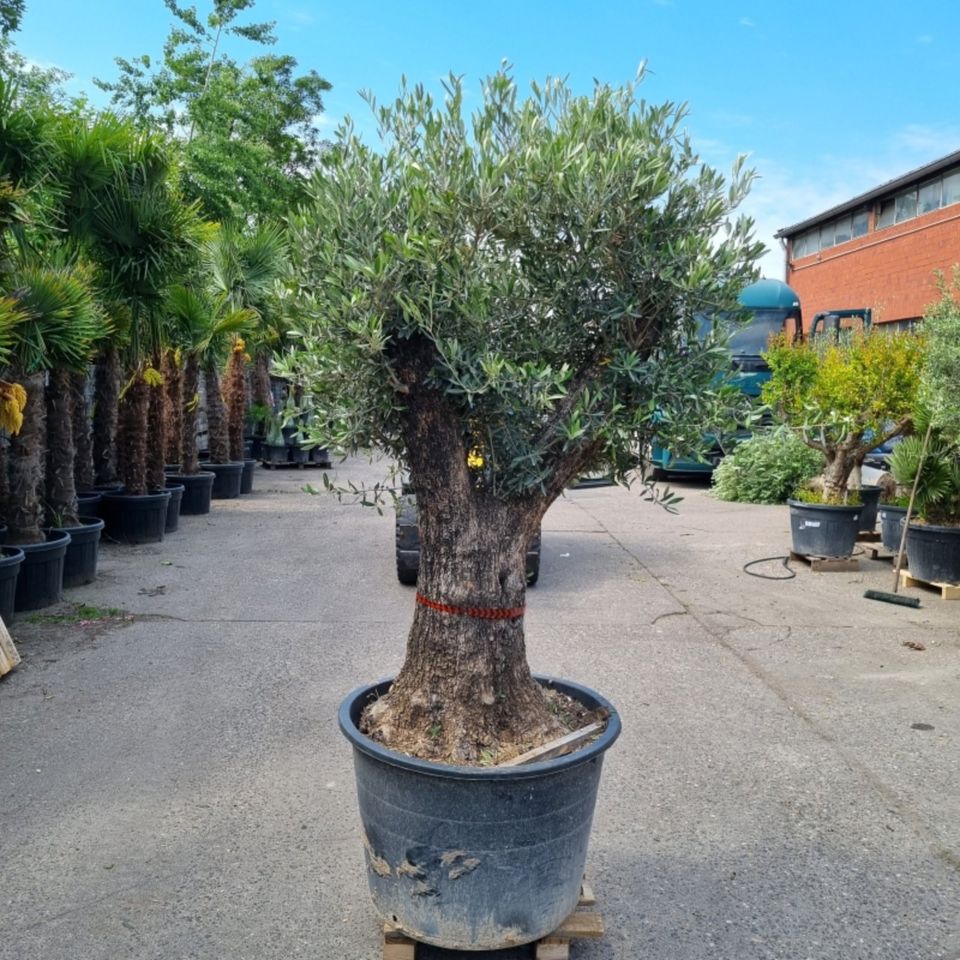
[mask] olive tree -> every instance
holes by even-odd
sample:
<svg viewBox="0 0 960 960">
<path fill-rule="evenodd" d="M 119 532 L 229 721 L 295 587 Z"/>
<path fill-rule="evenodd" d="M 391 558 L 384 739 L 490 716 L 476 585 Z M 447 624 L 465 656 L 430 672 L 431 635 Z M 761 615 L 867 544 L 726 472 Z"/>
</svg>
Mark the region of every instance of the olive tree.
<svg viewBox="0 0 960 960">
<path fill-rule="evenodd" d="M 550 80 L 522 101 L 508 71 L 486 79 L 481 104 L 471 118 L 464 116 L 462 82 L 451 76 L 442 103 L 404 81 L 398 100 L 377 112 L 383 149 L 366 147 L 348 121 L 310 186 L 311 200 L 291 226 L 302 312 L 293 334 L 300 347 L 274 368 L 303 386 L 323 425 L 323 438 L 349 449 L 380 447 L 406 469 L 418 498 L 421 551 L 416 609 L 404 664 L 389 693 L 368 712 L 363 729 L 389 746 L 460 763 L 495 757 L 554 734 L 557 722 L 525 662 L 525 551 L 547 508 L 580 473 L 601 468 L 626 481 L 651 433 L 669 437 L 708 429 L 727 392 L 720 383 L 730 355 L 714 337 L 697 338 L 698 316 L 736 311 L 737 293 L 755 275 L 752 265 L 761 252 L 747 218 L 731 219 L 752 178 L 738 163 L 730 180 L 701 164 L 683 130 L 685 107 L 671 103 L 653 106 L 638 98 L 636 84 L 575 96 L 563 82 Z"/>
</svg>

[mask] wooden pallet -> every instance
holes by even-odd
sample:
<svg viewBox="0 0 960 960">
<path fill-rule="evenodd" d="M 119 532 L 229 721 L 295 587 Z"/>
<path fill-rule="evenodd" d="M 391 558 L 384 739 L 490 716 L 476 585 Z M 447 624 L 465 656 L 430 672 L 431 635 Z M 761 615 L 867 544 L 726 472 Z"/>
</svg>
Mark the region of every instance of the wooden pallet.
<svg viewBox="0 0 960 960">
<path fill-rule="evenodd" d="M 14 669 L 21 660 L 21 658 L 5 625 L 0 618 L 0 677 Z"/>
<path fill-rule="evenodd" d="M 580 909 L 596 905 L 596 899 L 590 886 L 585 880 L 581 887 L 577 909 L 551 934 L 538 940 L 535 945 L 534 960 L 569 960 L 571 941 L 575 939 L 600 939 L 605 933 L 602 915 L 598 912 Z M 416 960 L 417 942 L 409 937 L 400 929 L 389 923 L 385 923 L 383 929 L 383 960 Z"/>
<path fill-rule="evenodd" d="M 261 465 L 267 469 L 309 469 L 314 468 L 331 469 L 332 465 L 330 461 L 301 463 L 292 461 L 277 463 L 264 461 L 260 461 Z"/>
<path fill-rule="evenodd" d="M 860 545 L 863 549 L 866 555 L 872 560 L 896 562 L 897 551 L 890 551 L 881 544 L 861 543 Z M 902 560 L 902 567 L 907 566 L 907 556 L 905 554 Z"/>
<path fill-rule="evenodd" d="M 813 572 L 854 572 L 860 570 L 859 560 L 853 557 L 841 559 L 810 556 L 797 553 L 791 550 L 789 559 L 807 564 Z"/>
<path fill-rule="evenodd" d="M 858 542 L 865 543 L 875 543 L 881 541 L 883 535 L 878 531 L 860 531 L 857 536 Z"/>
<path fill-rule="evenodd" d="M 908 571 L 901 570 L 900 577 L 900 582 L 901 588 L 916 587 L 916 588 L 925 587 L 931 589 L 939 589 L 941 593 L 941 599 L 946 600 L 960 600 L 960 585 L 949 584 L 941 582 L 930 582 L 924 581 L 910 575 Z"/>
</svg>

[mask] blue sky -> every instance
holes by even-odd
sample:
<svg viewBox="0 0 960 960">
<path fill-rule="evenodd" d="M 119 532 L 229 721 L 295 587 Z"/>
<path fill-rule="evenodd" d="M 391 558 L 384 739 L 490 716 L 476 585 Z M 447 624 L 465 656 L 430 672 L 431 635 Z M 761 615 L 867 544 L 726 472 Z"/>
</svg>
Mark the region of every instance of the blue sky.
<svg viewBox="0 0 960 960">
<path fill-rule="evenodd" d="M 803 4 L 774 0 L 591 0 L 486 0 L 482 3 L 429 0 L 336 3 L 325 0 L 258 0 L 252 16 L 277 21 L 278 51 L 295 55 L 302 68 L 314 68 L 333 84 L 322 123 L 332 128 L 347 113 L 364 129 L 373 129 L 358 90 L 370 88 L 381 101 L 394 95 L 401 74 L 435 87 L 450 70 L 464 75 L 471 90 L 506 57 L 523 87 L 548 75 L 566 75 L 577 90 L 589 92 L 594 78 L 615 84 L 631 80 L 641 59 L 650 69 L 642 94 L 651 101 L 687 101 L 690 107 L 689 130 L 704 160 L 726 171 L 740 152 L 761 175 L 744 209 L 756 219 L 758 236 L 772 249 L 762 264 L 765 275 L 782 277 L 782 256 L 773 232 L 960 147 L 960 120 L 956 108 L 960 4 L 917 0 L 909 4 L 887 0 L 809 0 Z M 74 75 L 69 90 L 98 96 L 90 79 L 115 77 L 114 55 L 159 54 L 172 18 L 160 0 L 29 0 L 17 46 L 33 62 L 63 67 Z M 254 49 L 245 44 L 232 52 L 243 59 Z M 205 11 L 207 0 L 191 0 Z"/>
</svg>

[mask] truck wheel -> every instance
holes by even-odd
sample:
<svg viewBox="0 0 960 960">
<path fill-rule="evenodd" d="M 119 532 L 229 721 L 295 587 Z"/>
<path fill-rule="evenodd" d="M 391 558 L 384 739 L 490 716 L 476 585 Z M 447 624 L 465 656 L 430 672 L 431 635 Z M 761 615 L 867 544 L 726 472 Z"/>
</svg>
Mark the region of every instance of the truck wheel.
<svg viewBox="0 0 960 960">
<path fill-rule="evenodd" d="M 397 561 L 397 576 L 400 583 L 404 585 L 416 585 L 418 576 L 418 565 L 414 565 L 404 558 L 401 558 L 398 554 Z"/>
</svg>

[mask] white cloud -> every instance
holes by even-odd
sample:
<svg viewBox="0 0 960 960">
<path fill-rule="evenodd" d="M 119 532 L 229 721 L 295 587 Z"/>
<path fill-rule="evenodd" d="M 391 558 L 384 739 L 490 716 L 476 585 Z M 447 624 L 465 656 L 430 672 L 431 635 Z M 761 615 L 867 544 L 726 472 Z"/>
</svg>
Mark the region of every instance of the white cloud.
<svg viewBox="0 0 960 960">
<path fill-rule="evenodd" d="M 754 21 L 750 18 L 745 16 L 740 18 L 739 23 L 742 26 L 748 28 L 754 28 L 756 25 Z"/>
<path fill-rule="evenodd" d="M 914 42 L 919 45 L 928 45 L 933 43 L 934 39 L 931 35 L 927 34 L 923 34 L 916 37 Z"/>
</svg>

